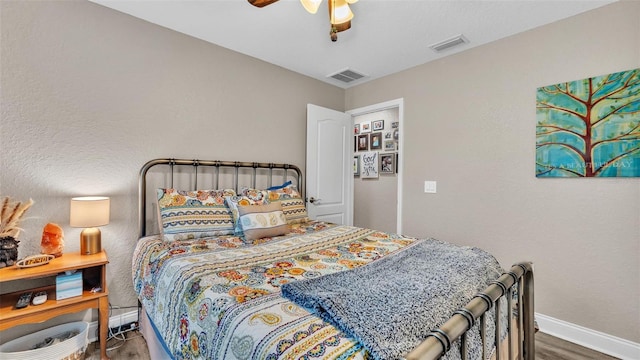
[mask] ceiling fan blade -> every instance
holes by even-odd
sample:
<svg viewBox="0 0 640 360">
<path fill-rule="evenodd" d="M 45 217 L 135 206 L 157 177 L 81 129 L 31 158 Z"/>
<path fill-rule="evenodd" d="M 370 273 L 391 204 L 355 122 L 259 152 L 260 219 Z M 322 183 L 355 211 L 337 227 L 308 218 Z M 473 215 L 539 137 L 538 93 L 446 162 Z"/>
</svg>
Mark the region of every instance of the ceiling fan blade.
<svg viewBox="0 0 640 360">
<path fill-rule="evenodd" d="M 278 1 L 279 0 L 248 0 L 249 3 L 254 6 L 261 8 L 263 7 L 271 4 Z"/>
</svg>

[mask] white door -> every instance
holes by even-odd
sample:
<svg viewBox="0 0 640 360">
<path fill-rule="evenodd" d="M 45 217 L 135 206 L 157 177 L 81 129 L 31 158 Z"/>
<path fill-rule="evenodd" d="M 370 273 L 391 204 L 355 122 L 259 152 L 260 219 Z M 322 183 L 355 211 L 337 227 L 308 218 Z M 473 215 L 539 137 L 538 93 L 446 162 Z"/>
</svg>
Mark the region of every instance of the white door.
<svg viewBox="0 0 640 360">
<path fill-rule="evenodd" d="M 308 213 L 311 219 L 320 220 L 340 224 L 353 225 L 353 126 L 351 116 L 348 114 L 314 105 L 308 103 L 307 110 L 306 196 Z"/>
</svg>

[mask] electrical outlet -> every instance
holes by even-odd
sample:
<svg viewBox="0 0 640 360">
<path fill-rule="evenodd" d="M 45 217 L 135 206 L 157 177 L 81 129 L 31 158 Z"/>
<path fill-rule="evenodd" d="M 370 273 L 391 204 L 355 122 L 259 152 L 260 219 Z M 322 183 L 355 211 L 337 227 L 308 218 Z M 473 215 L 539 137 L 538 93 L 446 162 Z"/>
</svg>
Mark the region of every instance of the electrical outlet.
<svg viewBox="0 0 640 360">
<path fill-rule="evenodd" d="M 129 323 L 114 327 L 110 328 L 110 334 L 113 335 L 122 333 L 135 330 L 139 327 L 137 322 L 132 322 L 130 323 Z"/>
</svg>

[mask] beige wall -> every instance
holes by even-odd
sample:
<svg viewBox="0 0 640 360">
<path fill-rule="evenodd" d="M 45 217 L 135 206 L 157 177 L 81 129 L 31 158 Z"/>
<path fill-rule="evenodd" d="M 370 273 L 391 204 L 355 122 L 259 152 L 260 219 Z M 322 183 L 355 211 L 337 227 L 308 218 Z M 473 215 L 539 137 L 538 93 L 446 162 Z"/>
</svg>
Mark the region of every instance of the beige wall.
<svg viewBox="0 0 640 360">
<path fill-rule="evenodd" d="M 519 260 L 533 260 L 536 272 L 536 312 L 636 342 L 640 341 L 640 178 L 580 179 L 536 179 L 535 174 L 535 97 L 536 87 L 640 67 L 640 2 L 621 2 L 562 21 L 476 48 L 347 90 L 347 108 L 356 108 L 396 98 L 404 98 L 404 134 L 403 233 L 417 236 L 432 236 L 443 240 L 482 247 L 493 253 L 505 267 Z M 422 193 L 423 180 L 438 180 L 438 194 Z M 472 42 L 474 34 L 467 34 Z"/>
<path fill-rule="evenodd" d="M 35 203 L 23 224 L 25 231 L 21 237 L 20 256 L 38 253 L 42 228 L 48 222 L 59 223 L 65 230 L 67 252 L 78 251 L 80 229 L 69 227 L 69 200 L 72 196 L 93 194 L 111 196 L 111 223 L 102 228 L 103 246 L 109 254 L 108 279 L 111 304 L 123 306 L 138 304 L 131 284 L 131 259 L 137 236 L 137 173 L 146 161 L 159 157 L 176 157 L 293 163 L 305 169 L 306 103 L 344 110 L 344 90 L 257 60 L 157 26 L 86 1 L 1 1 L 1 78 L 0 193 L 24 200 L 33 198 Z"/>
<path fill-rule="evenodd" d="M 364 179 L 360 177 L 354 177 L 354 226 L 369 228 L 392 233 L 397 232 L 397 206 L 398 176 L 395 174 L 385 174 L 379 173 L 379 177 L 372 179 Z M 398 108 L 392 108 L 354 117 L 354 123 L 359 124 L 366 121 L 384 120 L 384 128 L 381 132 L 383 137 L 382 144 L 383 148 L 379 150 L 368 150 L 371 151 L 376 151 L 380 154 L 389 153 L 394 153 L 397 151 L 388 151 L 384 150 L 384 142 L 388 140 L 384 138 L 385 133 L 393 133 L 392 122 L 398 122 Z M 354 152 L 356 156 L 363 152 Z"/>
</svg>

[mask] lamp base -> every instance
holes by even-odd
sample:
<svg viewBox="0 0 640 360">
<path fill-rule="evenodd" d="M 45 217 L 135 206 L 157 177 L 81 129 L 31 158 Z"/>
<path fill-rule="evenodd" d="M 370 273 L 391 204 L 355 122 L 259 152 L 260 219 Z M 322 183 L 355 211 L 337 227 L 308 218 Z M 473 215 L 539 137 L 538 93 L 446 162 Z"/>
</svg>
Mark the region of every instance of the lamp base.
<svg viewBox="0 0 640 360">
<path fill-rule="evenodd" d="M 101 231 L 97 228 L 86 228 L 81 232 L 80 239 L 80 251 L 81 255 L 89 255 L 98 253 L 102 251 L 101 244 Z"/>
</svg>

